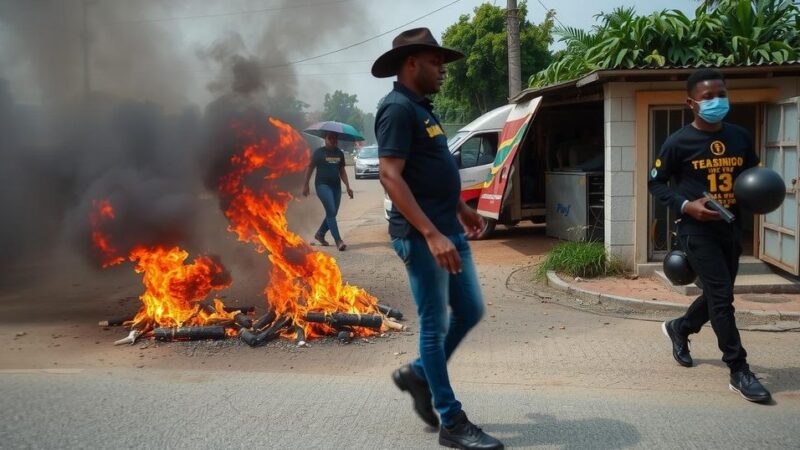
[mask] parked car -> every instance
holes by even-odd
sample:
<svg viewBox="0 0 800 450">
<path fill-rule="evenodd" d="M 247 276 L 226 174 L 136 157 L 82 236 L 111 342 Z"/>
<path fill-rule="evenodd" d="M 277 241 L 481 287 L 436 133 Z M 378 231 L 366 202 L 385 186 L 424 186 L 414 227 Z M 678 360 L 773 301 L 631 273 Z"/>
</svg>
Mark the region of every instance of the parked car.
<svg viewBox="0 0 800 450">
<path fill-rule="evenodd" d="M 359 150 L 359 151 L 354 159 L 355 171 L 355 179 L 370 178 L 379 178 L 379 171 L 378 146 L 366 146 Z"/>
</svg>

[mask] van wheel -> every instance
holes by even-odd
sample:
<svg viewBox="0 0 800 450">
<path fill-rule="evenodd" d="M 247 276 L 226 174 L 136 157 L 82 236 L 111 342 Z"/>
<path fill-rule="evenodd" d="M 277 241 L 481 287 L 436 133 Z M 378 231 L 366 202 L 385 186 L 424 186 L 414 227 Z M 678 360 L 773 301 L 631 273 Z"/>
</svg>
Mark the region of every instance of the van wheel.
<svg viewBox="0 0 800 450">
<path fill-rule="evenodd" d="M 476 237 L 470 238 L 470 240 L 482 240 L 490 238 L 495 229 L 497 221 L 494 219 L 483 217 L 484 223 L 484 227 L 481 231 Z"/>
<path fill-rule="evenodd" d="M 481 231 L 478 236 L 473 239 L 475 240 L 482 240 L 490 238 L 494 231 L 496 226 L 497 221 L 494 219 L 483 217 L 484 221 L 484 227 Z"/>
<path fill-rule="evenodd" d="M 470 240 L 482 240 L 487 239 L 491 236 L 495 229 L 497 222 L 495 219 L 488 218 L 482 216 L 484 221 L 484 227 L 478 235 Z M 467 203 L 473 209 L 477 210 L 477 200 L 474 200 Z"/>
</svg>

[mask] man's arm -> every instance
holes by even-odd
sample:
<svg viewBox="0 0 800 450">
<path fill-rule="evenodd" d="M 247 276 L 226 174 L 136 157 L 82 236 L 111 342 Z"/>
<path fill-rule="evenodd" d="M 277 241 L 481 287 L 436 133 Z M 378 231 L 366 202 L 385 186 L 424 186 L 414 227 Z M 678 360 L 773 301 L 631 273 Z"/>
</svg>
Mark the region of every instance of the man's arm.
<svg viewBox="0 0 800 450">
<path fill-rule="evenodd" d="M 720 214 L 704 206 L 708 199 L 704 197 L 691 201 L 668 185 L 669 180 L 678 170 L 678 165 L 675 148 L 665 144 L 660 151 L 656 162 L 649 175 L 648 186 L 650 193 L 666 206 L 673 209 L 679 215 L 688 215 L 699 221 L 720 220 Z"/>
<path fill-rule="evenodd" d="M 381 183 L 391 199 L 393 205 L 415 229 L 419 231 L 425 239 L 434 258 L 441 267 L 453 274 L 461 271 L 461 262 L 460 257 L 453 243 L 436 228 L 420 207 L 402 176 L 405 165 L 405 159 L 390 157 L 381 157 L 379 167 L 380 179 Z"/>
</svg>

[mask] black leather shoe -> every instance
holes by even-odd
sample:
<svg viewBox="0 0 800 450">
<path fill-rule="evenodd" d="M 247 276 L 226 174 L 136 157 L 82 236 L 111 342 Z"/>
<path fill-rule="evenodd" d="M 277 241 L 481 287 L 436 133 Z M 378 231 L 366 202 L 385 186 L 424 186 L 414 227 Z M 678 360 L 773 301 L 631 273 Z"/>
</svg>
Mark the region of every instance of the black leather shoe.
<svg viewBox="0 0 800 450">
<path fill-rule="evenodd" d="M 762 385 L 754 374 L 748 369 L 744 369 L 731 374 L 729 388 L 733 391 L 738 393 L 747 400 L 753 402 L 768 402 L 771 398 L 770 392 Z"/>
<path fill-rule="evenodd" d="M 677 319 L 673 319 L 662 323 L 662 330 L 665 336 L 669 338 L 672 344 L 672 351 L 674 359 L 681 365 L 685 367 L 690 367 L 694 364 L 689 349 L 689 339 L 686 337 L 679 334 L 675 328 Z"/>
<path fill-rule="evenodd" d="M 414 401 L 414 408 L 416 412 L 424 422 L 430 426 L 435 428 L 439 426 L 439 422 L 438 418 L 434 412 L 432 404 L 432 395 L 429 387 L 427 381 L 417 375 L 413 370 L 410 364 L 406 364 L 393 372 L 392 377 L 393 381 L 401 391 L 409 392 Z"/>
<path fill-rule="evenodd" d="M 439 444 L 445 446 L 453 448 L 466 449 L 495 450 L 504 449 L 503 443 L 495 438 L 483 432 L 482 429 L 471 423 L 468 419 L 465 413 L 461 411 L 455 421 L 455 425 L 451 428 L 441 427 L 439 435 Z"/>
</svg>

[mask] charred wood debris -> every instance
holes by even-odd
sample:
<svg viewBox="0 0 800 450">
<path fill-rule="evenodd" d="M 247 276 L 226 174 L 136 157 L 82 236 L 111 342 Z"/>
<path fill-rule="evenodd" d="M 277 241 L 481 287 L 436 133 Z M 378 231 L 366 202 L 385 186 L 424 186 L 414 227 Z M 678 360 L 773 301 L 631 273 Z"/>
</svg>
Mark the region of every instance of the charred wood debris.
<svg viewBox="0 0 800 450">
<path fill-rule="evenodd" d="M 100 327 L 132 327 L 127 336 L 114 342 L 114 345 L 135 344 L 140 338 L 151 338 L 163 342 L 218 340 L 235 337 L 252 347 L 261 346 L 277 338 L 286 331 L 293 330 L 295 335 L 294 342 L 299 347 L 308 347 L 304 326 L 295 323 L 291 317 L 277 314 L 271 307 L 262 315 L 256 318 L 254 306 L 224 306 L 225 313 L 237 313 L 230 319 L 219 320 L 199 326 L 157 327 L 143 330 L 135 328 L 134 315 L 116 317 L 97 322 Z M 303 319 L 309 323 L 325 324 L 334 330 L 331 336 L 343 343 L 348 343 L 359 334 L 357 328 L 366 328 L 376 332 L 383 330 L 406 331 L 407 327 L 399 322 L 404 319 L 402 312 L 389 306 L 377 304 L 378 314 L 357 314 L 338 312 L 308 312 Z M 210 314 L 215 313 L 214 304 L 200 303 L 198 309 Z"/>
</svg>

